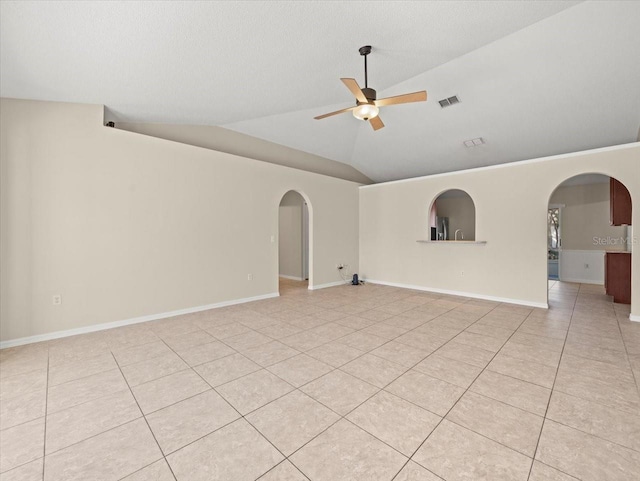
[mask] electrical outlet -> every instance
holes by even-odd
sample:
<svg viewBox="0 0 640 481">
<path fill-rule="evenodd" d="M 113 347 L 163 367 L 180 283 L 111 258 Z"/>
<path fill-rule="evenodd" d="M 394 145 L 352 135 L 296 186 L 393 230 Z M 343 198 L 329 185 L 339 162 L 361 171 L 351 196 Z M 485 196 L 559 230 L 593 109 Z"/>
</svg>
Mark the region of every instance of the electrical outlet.
<svg viewBox="0 0 640 481">
<path fill-rule="evenodd" d="M 273 235 L 271 235 L 270 239 L 271 243 L 275 243 L 275 236 Z"/>
<path fill-rule="evenodd" d="M 253 274 L 248 274 L 247 277 L 248 281 L 252 281 L 253 279 Z"/>
<path fill-rule="evenodd" d="M 590 268 L 588 263 L 585 263 L 584 266 L 585 269 L 589 269 Z"/>
<path fill-rule="evenodd" d="M 61 305 L 61 295 L 53 295 L 52 297 L 52 301 L 53 305 Z"/>
</svg>

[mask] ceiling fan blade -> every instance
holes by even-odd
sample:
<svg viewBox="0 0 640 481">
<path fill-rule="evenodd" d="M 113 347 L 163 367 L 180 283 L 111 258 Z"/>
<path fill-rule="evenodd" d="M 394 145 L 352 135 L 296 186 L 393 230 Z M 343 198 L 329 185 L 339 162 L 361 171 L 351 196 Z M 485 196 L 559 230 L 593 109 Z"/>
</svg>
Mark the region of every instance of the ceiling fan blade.
<svg viewBox="0 0 640 481">
<path fill-rule="evenodd" d="M 354 110 L 356 106 L 352 107 L 351 107 L 332 112 L 318 116 L 314 117 L 314 119 L 318 120 L 335 115 L 343 113 Z"/>
<path fill-rule="evenodd" d="M 377 116 L 370 119 L 369 118 L 369 122 L 374 130 L 375 131 L 379 130 L 385 126 L 379 116 Z"/>
<path fill-rule="evenodd" d="M 368 103 L 368 100 L 360 88 L 356 80 L 351 78 L 341 78 L 340 80 L 344 83 L 351 92 L 359 102 Z"/>
<path fill-rule="evenodd" d="M 379 107 L 383 106 L 414 102 L 425 101 L 427 100 L 427 91 L 420 91 L 418 92 L 410 93 L 392 97 L 385 98 L 374 101 L 375 105 Z"/>
</svg>

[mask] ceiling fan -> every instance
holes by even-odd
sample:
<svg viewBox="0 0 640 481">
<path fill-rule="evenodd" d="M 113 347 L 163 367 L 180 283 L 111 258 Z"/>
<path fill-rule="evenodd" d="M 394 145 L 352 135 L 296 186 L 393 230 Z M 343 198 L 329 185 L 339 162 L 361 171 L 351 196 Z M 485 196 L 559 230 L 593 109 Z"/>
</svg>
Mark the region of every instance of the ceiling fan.
<svg viewBox="0 0 640 481">
<path fill-rule="evenodd" d="M 342 113 L 352 111 L 354 116 L 361 120 L 368 121 L 374 130 L 379 130 L 385 126 L 379 116 L 379 107 L 398 104 L 424 101 L 428 100 L 426 91 L 420 91 L 376 100 L 376 90 L 368 87 L 367 66 L 367 57 L 371 52 L 372 46 L 364 46 L 359 49 L 360 55 L 364 56 L 365 86 L 362 90 L 355 79 L 349 78 L 341 78 L 341 80 L 356 98 L 356 106 L 343 109 L 315 117 L 314 118 L 318 120 Z"/>
</svg>

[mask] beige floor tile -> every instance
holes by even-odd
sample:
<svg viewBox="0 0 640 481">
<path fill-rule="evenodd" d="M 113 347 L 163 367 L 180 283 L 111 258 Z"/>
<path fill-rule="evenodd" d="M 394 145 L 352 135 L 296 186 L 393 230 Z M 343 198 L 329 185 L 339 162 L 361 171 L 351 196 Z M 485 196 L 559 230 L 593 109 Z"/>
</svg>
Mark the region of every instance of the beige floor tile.
<svg viewBox="0 0 640 481">
<path fill-rule="evenodd" d="M 568 354 L 563 354 L 558 374 L 565 372 L 566 370 L 568 375 L 582 375 L 604 381 L 608 381 L 613 379 L 631 384 L 635 384 L 635 380 L 630 366 L 623 366 L 575 356 Z"/>
<path fill-rule="evenodd" d="M 182 334 L 175 336 L 164 338 L 165 343 L 172 349 L 175 351 L 185 351 L 192 347 L 193 347 L 215 341 L 215 338 L 208 333 L 202 330 L 195 330 L 195 331 Z"/>
<path fill-rule="evenodd" d="M 176 354 L 172 352 L 158 357 L 121 367 L 122 372 L 130 387 L 145 383 L 188 368 L 188 365 Z"/>
<path fill-rule="evenodd" d="M 344 415 L 356 407 L 378 391 L 380 390 L 372 385 L 339 370 L 336 370 L 302 387 L 301 390 L 313 398 L 339 414 Z"/>
<path fill-rule="evenodd" d="M 465 389 L 432 377 L 412 369 L 403 375 L 386 388 L 386 391 L 390 392 L 425 409 L 440 416 L 445 416 L 449 410 L 462 395 Z"/>
<path fill-rule="evenodd" d="M 225 324 L 212 326 L 205 329 L 209 334 L 218 339 L 224 339 L 248 332 L 251 329 L 241 323 L 235 322 Z"/>
<path fill-rule="evenodd" d="M 613 350 L 596 348 L 584 345 L 574 344 L 566 344 L 563 354 L 570 355 L 586 359 L 590 359 L 606 363 L 613 364 L 621 368 L 624 368 L 628 366 L 628 360 L 627 355 L 625 352 Z"/>
<path fill-rule="evenodd" d="M 536 362 L 526 361 L 508 356 L 500 352 L 492 361 L 487 368 L 488 370 L 519 379 L 551 389 L 553 385 L 556 375 L 556 369 Z"/>
<path fill-rule="evenodd" d="M 0 473 L 7 471 L 42 457 L 44 452 L 44 418 L 40 418 L 23 424 L 0 431 Z"/>
<path fill-rule="evenodd" d="M 630 448 L 640 452 L 640 410 L 634 414 L 624 411 L 620 411 L 598 403 L 567 395 L 557 391 L 552 394 L 547 418 L 562 424 Z"/>
<path fill-rule="evenodd" d="M 640 399 L 636 384 L 614 377 L 607 379 L 599 379 L 590 377 L 573 370 L 563 370 L 561 365 L 554 388 L 557 391 L 581 398 L 601 403 L 614 408 L 630 412 L 632 414 L 637 414 L 640 410 Z"/>
<path fill-rule="evenodd" d="M 79 443 L 47 456 L 45 460 L 45 481 L 69 481 L 74 480 L 83 481 L 91 479 L 120 479 L 160 459 L 162 455 L 144 419 L 139 419 L 83 441 Z"/>
<path fill-rule="evenodd" d="M 339 367 L 351 361 L 364 354 L 364 352 L 336 341 L 333 341 L 317 347 L 307 352 L 307 354 L 335 368 Z"/>
<path fill-rule="evenodd" d="M 145 360 L 154 358 L 172 352 L 170 348 L 162 341 L 159 340 L 141 345 L 112 350 L 113 355 L 121 367 L 124 366 Z"/>
<path fill-rule="evenodd" d="M 145 467 L 138 471 L 122 479 L 122 481 L 176 481 L 166 461 L 162 459 L 163 460 L 157 461 L 150 465 Z"/>
<path fill-rule="evenodd" d="M 273 339 L 278 340 L 292 335 L 300 332 L 303 330 L 300 328 L 283 322 L 269 326 L 259 329 L 258 333 L 259 332 Z"/>
<path fill-rule="evenodd" d="M 406 368 L 385 359 L 370 354 L 366 354 L 339 368 L 348 373 L 380 388 L 383 388 L 405 372 Z"/>
<path fill-rule="evenodd" d="M 241 417 L 216 391 L 209 390 L 155 412 L 146 417 L 154 435 L 165 455 L 174 451 L 202 437 Z"/>
<path fill-rule="evenodd" d="M 508 341 L 498 353 L 521 360 L 539 363 L 555 369 L 558 365 L 560 361 L 560 351 L 554 351 L 539 347 L 515 343 Z"/>
<path fill-rule="evenodd" d="M 459 343 L 455 341 L 451 341 L 436 351 L 438 355 L 470 364 L 478 367 L 483 368 L 488 364 L 495 355 L 495 352 L 490 351 L 477 347 Z"/>
<path fill-rule="evenodd" d="M 402 335 L 393 340 L 397 342 L 419 349 L 432 352 L 440 348 L 449 341 L 447 338 L 441 338 L 431 334 L 429 334 L 415 330 Z"/>
<path fill-rule="evenodd" d="M 51 366 L 49 370 L 49 387 L 53 386 L 74 380 L 114 369 L 118 367 L 112 354 L 110 353 L 104 353 L 97 356 L 85 359 L 79 362 L 77 361 Z"/>
<path fill-rule="evenodd" d="M 501 348 L 505 341 L 494 337 L 467 331 L 463 331 L 454 338 L 454 342 L 483 349 L 495 353 Z"/>
<path fill-rule="evenodd" d="M 168 456 L 167 459 L 178 481 L 210 481 L 214 479 L 229 481 L 238 481 L 253 480 L 270 470 L 274 466 L 283 460 L 283 456 L 251 426 L 243 418 L 229 425 L 216 431 Z"/>
<path fill-rule="evenodd" d="M 0 429 L 6 429 L 41 417 L 45 415 L 46 399 L 46 389 L 42 388 L 35 391 L 27 392 L 23 394 L 0 401 Z"/>
<path fill-rule="evenodd" d="M 640 453 L 633 451 L 550 420 L 546 420 L 539 443 L 536 459 L 561 471 L 584 481 L 623 481 L 634 480 L 640 478 Z"/>
<path fill-rule="evenodd" d="M 301 354 L 276 364 L 267 369 L 294 386 L 299 387 L 309 382 L 314 380 L 331 371 L 332 367 L 316 359 L 305 354 Z"/>
<path fill-rule="evenodd" d="M 191 366 L 195 366 L 221 358 L 235 353 L 235 351 L 221 342 L 216 341 L 204 344 L 203 344 L 182 350 L 178 350 L 177 353 L 183 360 Z"/>
<path fill-rule="evenodd" d="M 106 396 L 48 415 L 46 423 L 46 452 L 49 454 L 118 426 L 125 424 L 143 416 L 131 392 L 127 390 Z"/>
<path fill-rule="evenodd" d="M 540 416 L 544 416 L 545 414 L 551 390 L 546 388 L 490 371 L 484 371 L 472 385 L 469 389 L 472 391 Z"/>
<path fill-rule="evenodd" d="M 41 458 L 23 465 L 6 472 L 0 474 L 0 481 L 43 481 L 43 458 Z"/>
<path fill-rule="evenodd" d="M 429 471 L 423 467 L 412 461 L 410 461 L 407 464 L 393 480 L 394 481 L 441 481 L 442 479 Z"/>
<path fill-rule="evenodd" d="M 47 370 L 43 369 L 2 378 L 0 380 L 0 402 L 6 401 L 6 400 L 27 394 L 34 391 L 45 391 L 47 384 Z"/>
<path fill-rule="evenodd" d="M 210 389 L 210 386 L 197 374 L 190 370 L 184 370 L 132 388 L 133 393 L 141 408 L 144 414 L 148 414 L 195 395 Z"/>
<path fill-rule="evenodd" d="M 238 378 L 261 369 L 261 367 L 240 354 L 237 353 L 232 355 L 203 364 L 199 365 L 194 368 L 211 386 L 216 387 L 220 385 L 234 380 Z"/>
<path fill-rule="evenodd" d="M 243 354 L 250 359 L 263 367 L 267 367 L 300 354 L 300 352 L 278 341 L 273 341 L 243 351 Z"/>
<path fill-rule="evenodd" d="M 495 400 L 468 391 L 456 404 L 448 414 L 446 419 L 478 433 L 530 457 L 534 456 L 543 421 L 543 417 L 535 415 Z"/>
<path fill-rule="evenodd" d="M 407 456 L 411 456 L 418 447 L 427 437 L 440 421 L 440 417 L 396 396 L 385 391 L 381 391 L 349 414 L 347 418 L 358 426 Z"/>
<path fill-rule="evenodd" d="M 55 386 L 49 388 L 47 403 L 47 411 L 49 414 L 55 412 L 101 397 L 120 391 L 129 389 L 119 369 L 112 370 L 71 381 Z"/>
<path fill-rule="evenodd" d="M 415 370 L 447 382 L 467 389 L 480 373 L 482 368 L 469 364 L 440 356 L 436 352 L 415 366 Z"/>
<path fill-rule="evenodd" d="M 529 481 L 576 481 L 577 479 L 542 463 L 538 461 L 534 461 L 529 479 Z"/>
<path fill-rule="evenodd" d="M 305 476 L 287 460 L 285 460 L 272 469 L 264 475 L 257 481 L 308 481 L 308 478 Z"/>
<path fill-rule="evenodd" d="M 387 342 L 387 340 L 374 335 L 361 332 L 355 332 L 339 339 L 336 341 L 362 351 L 367 352 L 376 348 Z"/>
<path fill-rule="evenodd" d="M 532 460 L 521 454 L 471 431 L 444 420 L 421 447 L 413 458 L 418 463 L 444 479 L 449 481 L 527 481 Z"/>
<path fill-rule="evenodd" d="M 237 350 L 244 350 L 263 344 L 273 341 L 270 337 L 260 333 L 252 330 L 252 331 L 247 332 L 231 337 L 225 339 L 225 344 Z"/>
<path fill-rule="evenodd" d="M 287 457 L 338 420 L 339 416 L 326 407 L 299 391 L 294 391 L 255 411 L 245 418 L 257 429 Z"/>
<path fill-rule="evenodd" d="M 513 343 L 534 347 L 537 347 L 556 352 L 562 352 L 564 345 L 564 339 L 557 339 L 535 335 L 529 334 L 524 332 L 519 329 L 509 340 Z"/>
<path fill-rule="evenodd" d="M 260 370 L 220 386 L 215 389 L 233 406 L 243 415 L 255 410 L 295 389 L 289 384 L 268 371 L 264 370 Z"/>
<path fill-rule="evenodd" d="M 433 351 L 419 349 L 400 343 L 393 341 L 391 341 L 371 351 L 371 354 L 385 359 L 400 365 L 406 368 L 410 368 L 419 362 Z"/>
<path fill-rule="evenodd" d="M 506 342 L 513 333 L 512 329 L 506 329 L 495 326 L 488 325 L 479 323 L 477 323 L 466 329 L 467 332 L 479 334 L 486 336 L 492 337 L 501 341 Z"/>
<path fill-rule="evenodd" d="M 342 420 L 314 439 L 291 457 L 291 461 L 314 481 L 354 481 L 389 480 L 400 470 L 407 458 L 346 420 Z"/>
</svg>

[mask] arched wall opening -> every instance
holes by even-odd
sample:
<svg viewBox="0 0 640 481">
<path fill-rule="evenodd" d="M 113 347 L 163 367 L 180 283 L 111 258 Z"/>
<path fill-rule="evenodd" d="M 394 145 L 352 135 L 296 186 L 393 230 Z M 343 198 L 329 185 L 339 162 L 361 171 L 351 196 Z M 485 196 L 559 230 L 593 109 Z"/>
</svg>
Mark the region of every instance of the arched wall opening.
<svg viewBox="0 0 640 481">
<path fill-rule="evenodd" d="M 547 248 L 548 298 L 553 306 L 554 297 L 551 293 L 556 281 L 575 283 L 602 285 L 607 294 L 612 296 L 615 302 L 631 304 L 631 227 L 632 205 L 631 196 L 625 185 L 616 179 L 602 173 L 585 173 L 570 177 L 559 184 L 550 195 L 547 207 Z"/>
<path fill-rule="evenodd" d="M 475 241 L 476 237 L 476 214 L 475 203 L 468 193 L 459 189 L 449 189 L 439 194 L 432 202 L 429 210 L 428 231 L 428 238 L 433 241 Z"/>
<path fill-rule="evenodd" d="M 312 237 L 312 208 L 307 196 L 295 190 L 290 190 L 281 197 L 278 209 L 278 275 L 279 281 L 284 280 L 303 282 L 308 282 L 308 286 L 313 286 L 312 271 L 313 260 Z"/>
</svg>

